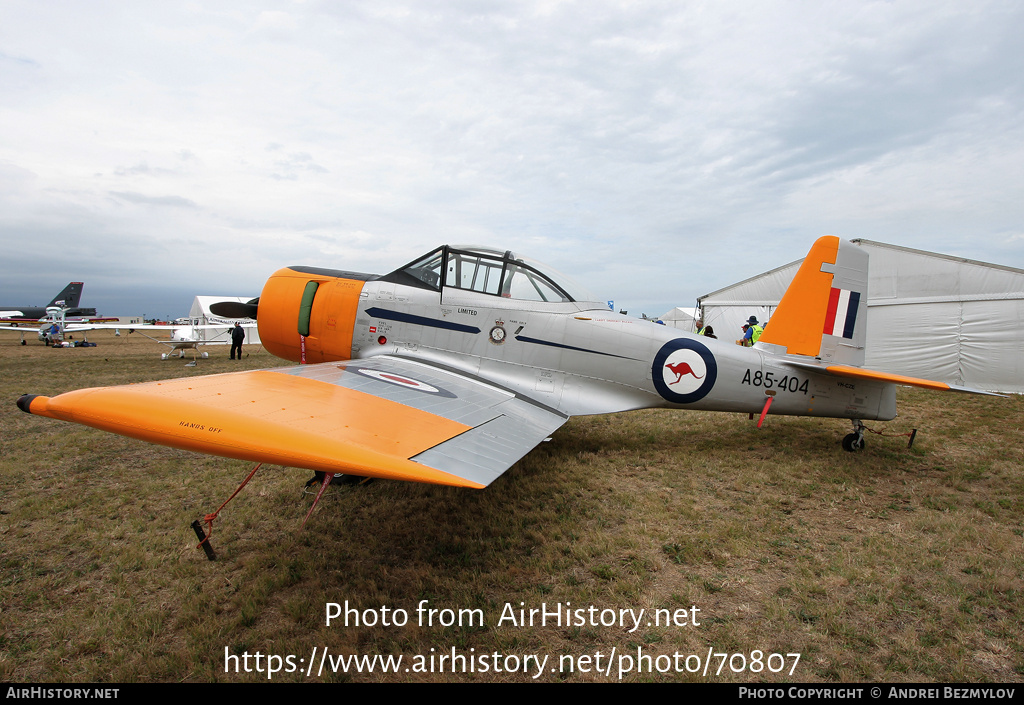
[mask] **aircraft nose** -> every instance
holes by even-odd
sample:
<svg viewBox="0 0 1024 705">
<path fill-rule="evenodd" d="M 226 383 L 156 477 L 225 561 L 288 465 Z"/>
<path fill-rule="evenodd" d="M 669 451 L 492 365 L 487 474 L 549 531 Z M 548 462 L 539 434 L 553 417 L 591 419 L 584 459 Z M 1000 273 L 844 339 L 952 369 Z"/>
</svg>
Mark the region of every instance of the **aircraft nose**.
<svg viewBox="0 0 1024 705">
<path fill-rule="evenodd" d="M 355 320 L 360 295 L 365 279 L 352 279 L 325 271 L 306 271 L 302 268 L 285 268 L 272 275 L 262 290 L 259 307 L 263 309 L 259 325 L 260 338 L 264 348 L 276 356 L 300 362 L 321 362 L 331 360 L 345 360 L 350 358 Z"/>
</svg>

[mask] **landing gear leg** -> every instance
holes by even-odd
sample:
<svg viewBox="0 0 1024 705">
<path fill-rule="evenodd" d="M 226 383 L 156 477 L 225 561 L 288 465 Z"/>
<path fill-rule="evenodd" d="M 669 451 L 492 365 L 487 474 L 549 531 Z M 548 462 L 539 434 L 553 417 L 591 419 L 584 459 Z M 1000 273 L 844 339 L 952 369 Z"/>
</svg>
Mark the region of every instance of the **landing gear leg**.
<svg viewBox="0 0 1024 705">
<path fill-rule="evenodd" d="M 860 419 L 852 420 L 854 432 L 845 436 L 842 442 L 843 449 L 848 452 L 854 452 L 863 449 L 865 444 L 864 439 L 864 433 L 865 427 Z"/>
</svg>

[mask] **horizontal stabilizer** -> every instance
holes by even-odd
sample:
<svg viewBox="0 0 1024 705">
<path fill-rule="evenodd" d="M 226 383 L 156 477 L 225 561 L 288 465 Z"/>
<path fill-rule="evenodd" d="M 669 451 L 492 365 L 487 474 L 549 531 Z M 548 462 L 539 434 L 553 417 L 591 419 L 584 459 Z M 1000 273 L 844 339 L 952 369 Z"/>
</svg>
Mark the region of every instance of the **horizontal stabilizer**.
<svg viewBox="0 0 1024 705">
<path fill-rule="evenodd" d="M 994 396 L 1004 396 L 992 392 L 946 384 L 946 383 L 908 376 L 883 372 L 845 365 L 832 365 L 811 363 L 786 359 L 779 361 L 784 364 L 834 376 L 885 382 L 943 391 L 953 391 Z"/>
</svg>

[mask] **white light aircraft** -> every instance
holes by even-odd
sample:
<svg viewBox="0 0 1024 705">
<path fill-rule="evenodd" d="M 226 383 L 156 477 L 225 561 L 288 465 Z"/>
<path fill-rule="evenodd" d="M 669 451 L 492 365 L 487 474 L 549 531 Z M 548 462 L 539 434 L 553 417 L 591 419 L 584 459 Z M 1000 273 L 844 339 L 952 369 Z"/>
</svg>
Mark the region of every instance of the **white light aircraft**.
<svg viewBox="0 0 1024 705">
<path fill-rule="evenodd" d="M 173 325 L 158 325 L 152 324 L 111 326 L 69 327 L 68 331 L 89 330 L 100 328 L 128 329 L 129 334 L 136 332 L 153 341 L 170 348 L 169 352 L 160 354 L 163 361 L 175 357 L 184 358 L 186 351 L 191 350 L 193 359 L 189 366 L 194 366 L 197 358 L 208 359 L 208 352 L 198 350 L 199 346 L 212 345 L 231 345 L 231 330 L 234 325 L 234 321 L 214 319 L 204 322 L 197 318 L 191 318 L 182 323 L 177 322 Z M 256 327 L 255 321 L 240 321 L 241 326 L 246 330 L 248 339 L 249 332 Z M 157 338 L 142 331 L 170 333 L 169 339 Z"/>
<path fill-rule="evenodd" d="M 863 447 L 864 419 L 892 419 L 896 414 L 896 384 L 985 393 L 932 381 L 864 369 L 868 255 L 858 247 L 834 237 L 822 237 L 814 245 L 758 342 L 751 349 L 621 315 L 550 268 L 506 251 L 443 246 L 383 277 L 309 267 L 286 267 L 270 277 L 257 301 L 219 305 L 217 315 L 257 317 L 261 342 L 271 353 L 301 364 L 293 367 L 73 391 L 52 398 L 25 395 L 17 403 L 26 412 L 75 422 L 156 443 L 228 457 L 309 469 L 324 473 L 322 491 L 336 473 L 484 488 L 572 416 L 660 408 L 775 414 L 844 418 L 854 425 L 842 446 L 851 451 Z"/>
</svg>

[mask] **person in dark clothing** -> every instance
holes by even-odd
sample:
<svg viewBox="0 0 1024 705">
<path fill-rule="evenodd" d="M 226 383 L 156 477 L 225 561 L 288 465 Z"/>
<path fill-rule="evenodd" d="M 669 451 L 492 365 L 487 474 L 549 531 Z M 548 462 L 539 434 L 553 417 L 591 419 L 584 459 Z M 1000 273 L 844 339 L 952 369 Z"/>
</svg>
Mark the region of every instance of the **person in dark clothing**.
<svg viewBox="0 0 1024 705">
<path fill-rule="evenodd" d="M 234 360 L 236 349 L 237 351 L 237 359 L 242 360 L 242 344 L 245 338 L 245 331 L 237 321 L 231 332 L 231 348 L 230 359 Z"/>
</svg>

